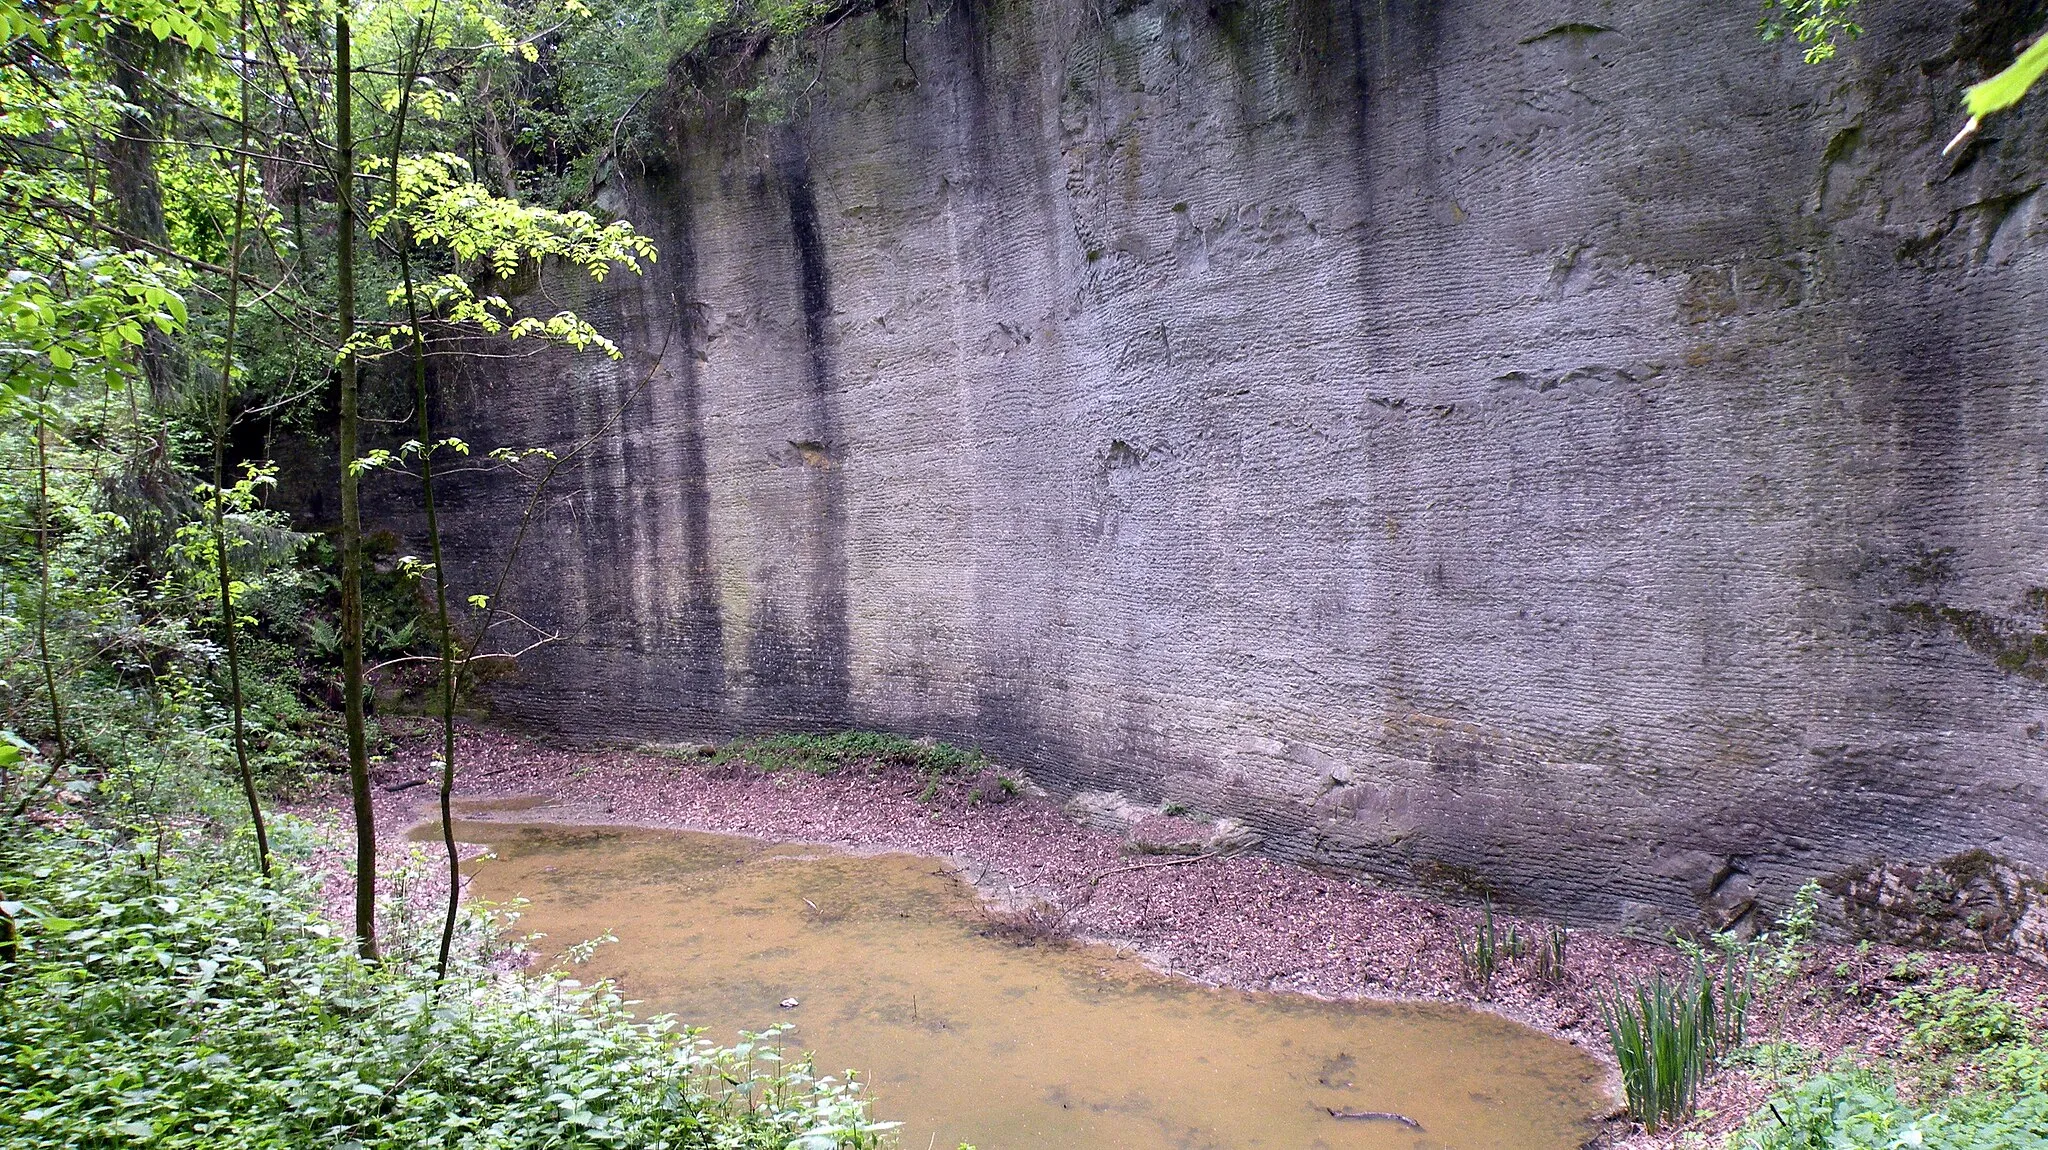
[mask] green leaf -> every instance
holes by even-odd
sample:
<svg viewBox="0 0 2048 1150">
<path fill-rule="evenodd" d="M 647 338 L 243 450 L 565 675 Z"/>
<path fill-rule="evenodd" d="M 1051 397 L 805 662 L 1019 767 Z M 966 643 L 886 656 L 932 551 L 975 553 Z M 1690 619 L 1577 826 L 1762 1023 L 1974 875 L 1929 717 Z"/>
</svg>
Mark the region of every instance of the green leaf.
<svg viewBox="0 0 2048 1150">
<path fill-rule="evenodd" d="M 1965 94 L 1965 106 L 1968 113 L 1975 120 L 2006 110 L 2017 104 L 2048 69 L 2048 35 L 2039 39 L 2008 67 L 1996 75 L 1968 89 Z"/>
</svg>

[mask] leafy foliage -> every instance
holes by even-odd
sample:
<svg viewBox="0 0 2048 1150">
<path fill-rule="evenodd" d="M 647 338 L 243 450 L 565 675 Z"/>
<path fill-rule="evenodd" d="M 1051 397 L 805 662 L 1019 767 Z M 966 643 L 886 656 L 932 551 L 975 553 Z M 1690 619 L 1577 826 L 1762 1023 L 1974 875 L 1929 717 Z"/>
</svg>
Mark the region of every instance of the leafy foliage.
<svg viewBox="0 0 2048 1150">
<path fill-rule="evenodd" d="M 1965 110 L 1974 121 L 2006 110 L 2017 104 L 2048 69 L 2048 37 L 2041 37 L 2007 67 L 1997 74 L 1967 90 L 1965 94 Z"/>
<path fill-rule="evenodd" d="M 1977 972 L 1968 967 L 1926 974 L 1914 955 L 1894 971 L 1894 977 L 1927 979 L 1896 994 L 1891 1002 L 1911 1029 L 1898 1057 L 1880 1068 L 1844 1063 L 1781 1090 L 1729 1139 L 1730 1150 L 1894 1150 L 1901 1147 L 1926 1147 L 1935 1150 L 2032 1150 L 2048 1144 L 2048 1033 L 2010 998 L 1989 986 L 1973 985 Z M 1812 897 L 1794 907 L 1811 920 Z"/>
<path fill-rule="evenodd" d="M 441 668 L 454 664 L 444 569 L 406 557 L 357 578 L 362 539 L 349 494 L 363 471 L 417 467 L 432 525 L 434 449 L 468 446 L 433 434 L 427 355 L 469 354 L 475 333 L 606 351 L 617 347 L 575 313 L 533 314 L 512 292 L 546 262 L 600 280 L 656 258 L 629 223 L 530 198 L 602 138 L 590 131 L 561 146 L 532 136 L 555 50 L 594 14 L 579 0 L 379 0 L 247 6 L 226 0 L 40 0 L 0 15 L 0 508 L 0 809 L 65 824 L 82 805 L 108 832 L 0 828 L 0 947 L 10 1006 L 0 1028 L 0 1141 L 12 1145 L 857 1147 L 879 1138 L 854 1091 L 785 1061 L 773 1034 L 721 1051 L 669 1023 L 635 1024 L 608 989 L 503 977 L 468 961 L 436 979 L 404 939 L 389 962 L 366 966 L 318 915 L 302 878 L 262 886 L 238 866 L 244 821 L 261 814 L 258 780 L 303 770 L 334 743 L 314 707 L 346 664 L 352 766 L 366 795 L 357 653 L 411 660 L 431 632 Z M 337 548 L 268 508 L 270 430 L 326 431 L 337 373 L 344 442 L 354 442 L 359 359 L 403 354 L 414 369 L 415 441 L 343 459 L 342 578 L 332 577 Z M 693 42 L 737 20 L 785 35 L 828 11 L 805 0 L 749 6 L 691 2 L 671 22 Z M 228 783 L 245 726 L 256 754 L 241 806 Z M 357 878 L 363 953 L 373 953 L 369 854 Z M 625 113 L 661 78 L 645 58 Z M 365 66 L 336 75 L 345 39 Z M 483 635 L 493 596 L 470 593 Z M 507 466 L 523 453 L 499 446 L 483 458 Z M 372 841 L 365 798 L 358 842 Z M 399 547 L 372 538 L 372 560 Z M 439 609 L 422 617 L 423 585 Z"/>
<path fill-rule="evenodd" d="M 1960 980 L 1974 975 L 1974 970 L 1936 972 L 1924 986 L 1907 988 L 1894 996 L 1893 1002 L 1912 1029 L 1909 1043 L 1918 1056 L 1935 1059 L 1973 1056 L 2025 1037 L 2025 1020 L 2013 1004 L 1995 990 L 1963 984 Z"/>
<path fill-rule="evenodd" d="M 1804 46 L 1803 59 L 1807 64 L 1817 64 L 1834 58 L 1841 43 L 1859 38 L 1864 32 L 1851 15 L 1861 0 L 1765 0 L 1757 31 L 1764 41 L 1773 42 L 1788 36 Z"/>
<path fill-rule="evenodd" d="M 1817 1076 L 1777 1095 L 1729 1141 L 1734 1150 L 1895 1150 L 1909 1146 L 1929 1150 L 2036 1150 L 2048 1142 L 2048 1083 L 2038 1075 L 2045 1058 L 2040 1047 L 2026 1048 L 2034 1074 L 2029 1080 L 1960 1096 L 1930 1107 L 1903 1102 L 1896 1087 L 1881 1074 L 1868 1069 L 1844 1068 Z"/>
<path fill-rule="evenodd" d="M 636 1023 L 611 987 L 581 987 L 558 972 L 536 980 L 503 977 L 471 960 L 438 986 L 427 968 L 400 960 L 364 965 L 315 909 L 308 881 L 288 871 L 275 889 L 261 884 L 202 839 L 175 833 L 142 841 L 79 830 L 19 832 L 0 847 L 0 888 L 20 929 L 19 957 L 7 968 L 9 1008 L 0 1018 L 0 1140 L 12 1146 L 293 1147 L 704 1147 L 818 1150 L 877 1146 L 886 1126 L 868 1121 L 859 1090 L 784 1057 L 778 1034 L 748 1036 L 736 1047 L 719 1048 L 668 1019 Z"/>
<path fill-rule="evenodd" d="M 130 373 L 132 349 L 142 344 L 146 327 L 168 334 L 181 328 L 188 318 L 184 301 L 174 286 L 181 278 L 148 254 L 85 250 L 49 256 L 41 266 L 18 266 L 7 271 L 0 292 L 0 403 L 29 394 L 56 394 L 87 386 L 120 389 Z"/>
</svg>

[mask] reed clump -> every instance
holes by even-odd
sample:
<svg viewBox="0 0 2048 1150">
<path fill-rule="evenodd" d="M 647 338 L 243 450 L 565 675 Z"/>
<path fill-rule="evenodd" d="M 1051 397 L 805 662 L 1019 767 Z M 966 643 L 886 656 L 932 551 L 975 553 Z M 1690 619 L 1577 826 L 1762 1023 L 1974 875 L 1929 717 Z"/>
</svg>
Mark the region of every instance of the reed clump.
<svg viewBox="0 0 2048 1150">
<path fill-rule="evenodd" d="M 1480 920 L 1469 935 L 1460 935 L 1459 944 L 1461 962 L 1466 979 L 1482 999 L 1491 998 L 1495 977 L 1508 962 L 1526 955 L 1529 948 L 1528 941 L 1513 922 L 1508 922 L 1504 927 L 1497 923 L 1490 897 L 1483 900 Z"/>
<path fill-rule="evenodd" d="M 1569 931 L 1564 926 L 1552 925 L 1537 940 L 1533 949 L 1532 972 L 1537 981 L 1552 985 L 1560 984 L 1566 979 L 1569 942 Z"/>
<path fill-rule="evenodd" d="M 1755 984 L 1747 964 L 1730 958 L 1713 967 L 1697 956 L 1691 973 L 1676 980 L 1661 974 L 1625 986 L 1619 983 L 1598 1000 L 1603 1022 L 1622 1078 L 1628 1113 L 1653 1134 L 1690 1116 L 1696 1107 L 1699 1085 L 1717 1059 L 1742 1044 Z"/>
</svg>

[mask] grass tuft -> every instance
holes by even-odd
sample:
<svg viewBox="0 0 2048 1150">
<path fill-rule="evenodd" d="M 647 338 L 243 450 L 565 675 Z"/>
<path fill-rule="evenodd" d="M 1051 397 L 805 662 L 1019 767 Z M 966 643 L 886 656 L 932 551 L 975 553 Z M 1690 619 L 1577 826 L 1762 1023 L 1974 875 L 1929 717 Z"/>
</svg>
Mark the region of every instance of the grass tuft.
<svg viewBox="0 0 2048 1150">
<path fill-rule="evenodd" d="M 1490 897 L 1482 900 L 1481 917 L 1470 936 L 1461 936 L 1459 941 L 1461 962 L 1467 979 L 1482 999 L 1491 997 L 1495 976 L 1506 963 L 1525 954 L 1529 946 L 1516 925 L 1511 922 L 1503 930 L 1497 925 Z"/>
</svg>

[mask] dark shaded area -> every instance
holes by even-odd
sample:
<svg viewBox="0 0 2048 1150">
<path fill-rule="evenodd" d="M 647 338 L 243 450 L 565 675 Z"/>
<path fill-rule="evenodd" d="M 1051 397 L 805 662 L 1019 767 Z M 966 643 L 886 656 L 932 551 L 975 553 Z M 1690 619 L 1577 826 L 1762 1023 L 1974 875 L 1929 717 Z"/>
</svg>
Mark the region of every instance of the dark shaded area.
<svg viewBox="0 0 2048 1150">
<path fill-rule="evenodd" d="M 2048 0 L 1976 0 L 1970 12 L 1964 17 L 1947 60 L 1971 63 L 1986 77 L 2007 67 L 2042 31 L 2048 20 Z"/>
</svg>

